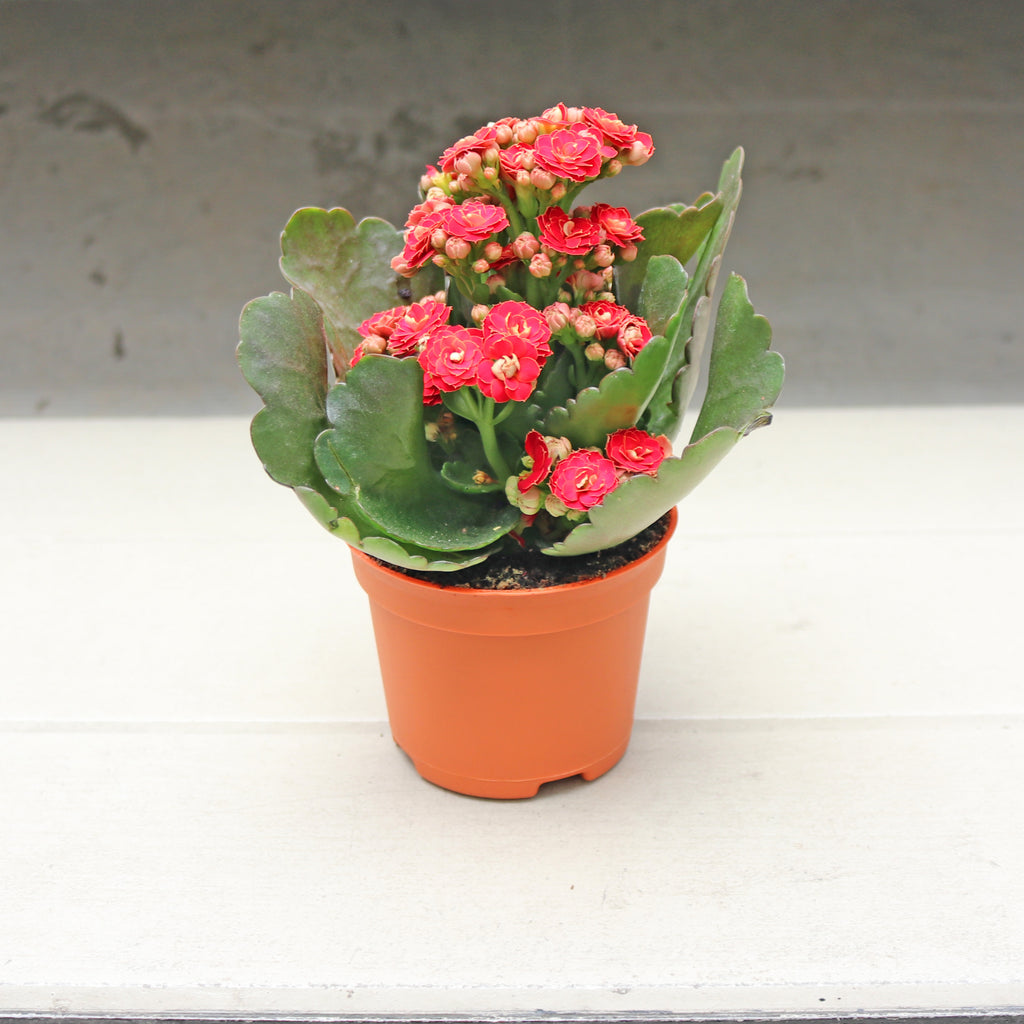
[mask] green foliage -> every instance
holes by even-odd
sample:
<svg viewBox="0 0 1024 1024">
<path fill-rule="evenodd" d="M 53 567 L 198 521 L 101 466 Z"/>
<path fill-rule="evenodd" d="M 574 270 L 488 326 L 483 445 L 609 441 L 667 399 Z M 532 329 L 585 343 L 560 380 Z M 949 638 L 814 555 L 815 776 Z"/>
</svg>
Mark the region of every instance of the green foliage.
<svg viewBox="0 0 1024 1024">
<path fill-rule="evenodd" d="M 746 281 L 734 273 L 727 282 L 719 308 L 710 360 L 707 392 L 691 439 L 698 439 L 724 425 L 745 434 L 770 422 L 770 409 L 781 390 L 784 376 L 784 359 L 776 352 L 770 351 L 771 329 L 767 319 L 756 314 L 748 297 Z"/>
<path fill-rule="evenodd" d="M 552 409 L 542 422 L 543 433 L 568 437 L 575 447 L 601 447 L 609 433 L 635 424 L 645 409 L 659 382 L 667 361 L 670 345 L 663 336 L 651 340 L 638 354 L 631 368 L 621 368 L 602 378 L 598 386 L 586 388 L 564 406 Z"/>
<path fill-rule="evenodd" d="M 352 368 L 346 381 L 333 386 L 327 398 L 327 413 L 332 427 L 320 434 L 315 443 L 316 461 L 327 482 L 342 496 L 351 500 L 384 534 L 405 546 L 436 552 L 475 550 L 494 544 L 510 531 L 520 516 L 501 494 L 469 494 L 449 486 L 431 461 L 423 426 L 422 403 L 422 372 L 416 360 L 400 360 L 385 356 L 366 356 Z"/>
<path fill-rule="evenodd" d="M 397 275 L 391 268 L 391 259 L 402 250 L 402 235 L 389 222 L 376 218 L 365 218 L 357 223 L 346 209 L 303 208 L 294 213 L 282 234 L 281 270 L 287 280 L 313 298 L 323 311 L 329 348 L 337 355 L 336 366 L 346 367 L 360 339 L 356 327 L 374 313 L 432 293 L 443 286 L 441 272 L 434 267 L 410 281 Z"/>
<path fill-rule="evenodd" d="M 576 555 L 611 547 L 633 536 L 661 517 L 699 484 L 742 436 L 771 421 L 769 411 L 782 386 L 784 367 L 780 354 L 768 350 L 772 335 L 767 320 L 755 313 L 748 298 L 745 280 L 733 273 L 727 283 L 720 306 L 712 348 L 707 392 L 690 442 L 678 456 L 662 462 L 656 477 L 636 476 L 626 480 L 589 514 L 589 522 L 576 527 L 566 538 L 547 549 L 547 554 Z"/>
<path fill-rule="evenodd" d="M 716 193 L 702 195 L 692 205 L 676 204 L 648 211 L 636 218 L 644 233 L 633 261 L 616 263 L 617 301 L 644 318 L 653 335 L 627 366 L 611 370 L 579 340 L 555 343 L 533 393 L 524 402 L 499 404 L 471 387 L 444 394 L 444 404 L 423 406 L 423 373 L 416 359 L 367 354 L 349 369 L 360 323 L 377 312 L 416 301 L 445 287 L 445 277 L 432 263 L 412 278 L 399 277 L 390 264 L 403 249 L 403 234 L 382 219 L 355 220 L 347 210 L 300 209 L 290 219 L 281 237 L 281 269 L 294 291 L 256 298 L 242 310 L 238 356 L 242 371 L 265 405 L 252 422 L 252 442 L 270 477 L 292 488 L 318 523 L 349 544 L 400 567 L 448 572 L 479 562 L 503 547 L 510 532 L 522 530 L 522 514 L 506 495 L 506 483 L 523 468 L 524 440 L 533 429 L 579 448 L 603 449 L 610 433 L 635 425 L 652 434 L 675 439 L 697 384 L 703 350 L 714 319 L 707 391 L 689 444 L 661 463 L 656 476 L 628 475 L 581 523 L 570 517 L 551 518 L 537 546 L 551 556 L 577 555 L 614 546 L 642 531 L 687 495 L 747 432 L 767 423 L 783 379 L 782 358 L 770 350 L 771 328 L 752 308 L 743 278 L 730 276 L 715 319 L 712 295 L 741 193 L 742 149 L 737 149 L 723 167 Z M 561 280 L 537 281 L 519 264 L 490 292 L 482 278 L 448 292 L 456 323 L 468 323 L 473 304 L 541 296 L 541 284 L 557 293 Z"/>
</svg>

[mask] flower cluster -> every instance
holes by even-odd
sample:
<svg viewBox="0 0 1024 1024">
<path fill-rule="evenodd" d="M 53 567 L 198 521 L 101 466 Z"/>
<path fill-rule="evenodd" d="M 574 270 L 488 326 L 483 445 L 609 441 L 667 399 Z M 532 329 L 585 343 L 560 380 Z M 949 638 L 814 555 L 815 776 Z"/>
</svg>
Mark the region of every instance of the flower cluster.
<svg viewBox="0 0 1024 1024">
<path fill-rule="evenodd" d="M 634 260 L 643 233 L 626 209 L 599 203 L 591 207 L 573 207 L 574 198 L 588 182 L 618 174 L 624 166 L 644 164 L 654 149 L 650 136 L 600 108 L 558 105 L 528 119 L 505 118 L 459 140 L 442 154 L 437 165 L 429 165 L 421 181 L 422 200 L 408 215 L 404 249 L 391 263 L 396 272 L 411 277 L 430 261 L 439 266 L 479 302 L 506 286 L 528 297 L 536 308 L 555 300 L 579 302 L 611 295 L 614 262 Z"/>
<path fill-rule="evenodd" d="M 767 350 L 766 322 L 753 311 L 743 278 L 731 273 L 715 317 L 710 309 L 717 274 L 741 192 L 742 149 L 736 149 L 723 166 L 717 191 L 632 216 L 626 208 L 579 198 L 587 184 L 645 163 L 655 150 L 649 135 L 602 108 L 557 104 L 535 116 L 501 118 L 456 141 L 427 167 L 403 231 L 373 216 L 357 221 L 347 209 L 297 209 L 282 234 L 281 270 L 293 288 L 254 300 L 243 310 L 238 353 L 243 372 L 266 406 L 253 421 L 252 441 L 272 478 L 292 488 L 317 519 L 351 545 L 407 569 L 455 573 L 516 544 L 562 558 L 612 548 L 667 514 L 741 436 L 767 423 L 785 371 L 779 354 Z M 682 427 L 709 331 L 711 372 L 690 440 L 673 452 L 670 442 Z"/>
<path fill-rule="evenodd" d="M 358 326 L 361 341 L 351 357 L 351 366 L 370 354 L 416 359 L 422 369 L 424 406 L 444 405 L 477 426 L 489 465 L 476 470 L 472 479 L 503 485 L 510 502 L 530 521 L 543 508 L 550 516 L 577 518 L 601 502 L 627 475 L 655 474 L 670 445 L 633 426 L 610 434 L 603 453 L 530 430 L 525 439 L 527 471 L 517 477 L 497 429 L 512 410 L 498 410 L 507 403 L 526 403 L 538 388 L 545 367 L 556 354 L 575 393 L 597 385 L 606 374 L 629 367 L 653 335 L 645 319 L 616 301 L 614 265 L 635 259 L 644 234 L 627 210 L 603 203 L 574 207 L 574 198 L 585 184 L 646 161 L 654 150 L 650 136 L 600 108 L 557 106 L 529 119 L 506 118 L 483 127 L 449 147 L 421 179 L 421 199 L 407 218 L 403 252 L 392 260 L 392 269 L 410 278 L 431 262 L 442 269 L 456 289 L 375 313 Z"/>
<path fill-rule="evenodd" d="M 624 480 L 637 475 L 656 476 L 660 465 L 672 453 L 669 439 L 662 435 L 656 437 L 637 427 L 619 429 L 608 436 L 603 453 L 597 448 L 573 448 L 568 438 L 543 435 L 534 429 L 525 438 L 524 471 L 507 482 L 506 491 L 508 498 L 528 517 L 535 516 L 542 508 L 553 517 L 580 518 L 600 503 Z"/>
</svg>

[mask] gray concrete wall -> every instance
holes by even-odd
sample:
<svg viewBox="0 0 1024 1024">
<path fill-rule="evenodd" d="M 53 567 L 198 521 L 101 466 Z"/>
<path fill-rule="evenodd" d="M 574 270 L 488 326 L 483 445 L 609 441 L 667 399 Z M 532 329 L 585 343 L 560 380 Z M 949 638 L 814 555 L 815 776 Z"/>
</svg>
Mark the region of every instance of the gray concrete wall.
<svg viewBox="0 0 1024 1024">
<path fill-rule="evenodd" d="M 173 0 L 0 0 L 0 415 L 239 413 L 257 406 L 233 363 L 237 316 L 246 299 L 284 286 L 276 267 L 279 231 L 296 206 L 337 205 L 403 222 L 421 169 L 457 136 L 496 116 L 536 112 L 558 100 L 607 107 L 655 135 L 654 160 L 590 193 L 634 209 L 695 196 L 715 183 L 719 165 L 737 143 L 747 148 L 746 191 L 728 257 L 748 279 L 755 306 L 771 320 L 790 372 L 782 404 L 1002 402 L 1024 398 L 1023 305 L 1019 283 L 1024 215 L 1024 5 L 1014 0 L 795 2 L 536 0 L 501 5 L 459 1 L 371 4 L 314 0 Z"/>
</svg>

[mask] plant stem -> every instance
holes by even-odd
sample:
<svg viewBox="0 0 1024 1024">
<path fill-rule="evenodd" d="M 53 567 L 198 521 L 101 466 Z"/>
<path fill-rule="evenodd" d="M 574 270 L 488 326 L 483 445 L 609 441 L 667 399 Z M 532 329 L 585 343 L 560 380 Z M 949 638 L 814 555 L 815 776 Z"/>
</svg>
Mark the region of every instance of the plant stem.
<svg viewBox="0 0 1024 1024">
<path fill-rule="evenodd" d="M 493 398 L 487 397 L 479 406 L 480 416 L 477 423 L 486 458 L 495 474 L 497 480 L 504 482 L 512 473 L 500 449 L 495 429 L 496 423 L 506 417 L 500 413 L 495 418 L 495 403 Z"/>
</svg>

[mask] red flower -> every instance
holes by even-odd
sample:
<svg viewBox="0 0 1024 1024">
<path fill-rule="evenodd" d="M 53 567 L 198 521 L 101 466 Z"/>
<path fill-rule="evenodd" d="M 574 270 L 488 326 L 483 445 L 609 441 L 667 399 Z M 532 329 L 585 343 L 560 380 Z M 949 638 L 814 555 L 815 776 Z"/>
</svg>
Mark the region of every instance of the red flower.
<svg viewBox="0 0 1024 1024">
<path fill-rule="evenodd" d="M 526 436 L 524 444 L 526 454 L 532 461 L 532 467 L 525 473 L 521 475 L 518 481 L 518 488 L 521 493 L 525 493 L 532 487 L 542 482 L 547 476 L 551 468 L 553 460 L 550 450 L 543 436 L 537 430 L 531 430 Z"/>
<path fill-rule="evenodd" d="M 599 131 L 607 144 L 614 147 L 618 150 L 626 149 L 633 143 L 637 135 L 637 125 L 625 125 L 616 115 L 599 108 L 583 107 L 584 121 Z"/>
<path fill-rule="evenodd" d="M 456 161 L 465 156 L 472 153 L 482 156 L 488 149 L 496 148 L 496 128 L 489 126 L 484 126 L 471 135 L 464 137 L 445 150 L 439 161 L 441 170 L 450 174 L 456 172 Z"/>
<path fill-rule="evenodd" d="M 538 136 L 534 144 L 535 161 L 537 166 L 559 177 L 581 182 L 600 176 L 604 156 L 615 156 L 615 151 L 605 154 L 602 137 L 589 128 L 578 124 L 570 127 L 557 129 L 551 133 Z"/>
<path fill-rule="evenodd" d="M 470 200 L 446 211 L 442 227 L 448 235 L 473 243 L 482 241 L 496 234 L 508 226 L 509 222 L 507 215 L 502 207 L 477 200 Z"/>
<path fill-rule="evenodd" d="M 443 207 L 422 214 L 406 232 L 403 253 L 392 260 L 391 265 L 396 272 L 410 277 L 433 256 L 435 251 L 431 239 L 434 230 L 442 226 L 448 210 Z"/>
<path fill-rule="evenodd" d="M 492 340 L 486 347 L 485 356 L 479 364 L 477 385 L 483 393 L 497 402 L 524 401 L 533 391 L 542 366 L 530 345 L 508 334 Z"/>
<path fill-rule="evenodd" d="M 398 314 L 389 339 L 388 354 L 399 356 L 415 354 L 423 338 L 435 328 L 447 322 L 451 307 L 433 298 L 427 298 L 421 302 L 398 308 L 391 312 Z"/>
<path fill-rule="evenodd" d="M 515 181 L 519 172 L 528 172 L 534 168 L 534 151 L 532 146 L 517 143 L 499 151 L 499 164 L 501 176 L 507 180 Z"/>
<path fill-rule="evenodd" d="M 627 308 L 606 300 L 596 300 L 582 304 L 579 308 L 580 313 L 590 316 L 593 320 L 597 327 L 595 335 L 599 340 L 605 340 L 616 337 L 622 324 L 632 315 Z"/>
<path fill-rule="evenodd" d="M 589 217 L 581 218 L 571 217 L 557 206 L 552 206 L 538 217 L 539 238 L 542 244 L 557 252 L 569 255 L 584 255 L 601 242 L 601 230 Z"/>
<path fill-rule="evenodd" d="M 363 338 L 378 337 L 388 341 L 392 334 L 405 307 L 396 307 L 376 313 L 359 324 L 357 331 Z"/>
<path fill-rule="evenodd" d="M 614 208 L 607 204 L 599 203 L 593 206 L 591 210 L 591 217 L 599 226 L 602 232 L 604 240 L 616 246 L 621 247 L 634 244 L 644 238 L 641 227 L 631 217 L 627 208 Z"/>
<path fill-rule="evenodd" d="M 525 302 L 510 300 L 492 306 L 482 323 L 484 347 L 487 352 L 491 343 L 502 337 L 517 339 L 527 347 L 523 352 L 533 355 L 541 365 L 553 353 L 548 343 L 551 335 L 551 329 L 543 313 Z"/>
<path fill-rule="evenodd" d="M 632 359 L 636 356 L 652 337 L 652 333 L 644 319 L 637 314 L 629 314 L 620 324 L 616 340 L 619 349 Z"/>
<path fill-rule="evenodd" d="M 664 435 L 656 437 L 637 427 L 629 427 L 617 431 L 609 436 L 606 443 L 606 454 L 618 469 L 631 473 L 655 476 L 662 461 L 671 454 L 671 444 Z"/>
<path fill-rule="evenodd" d="M 433 329 L 426 337 L 424 347 L 417 358 L 424 372 L 424 400 L 428 405 L 439 401 L 440 392 L 453 392 L 466 385 L 476 383 L 478 367 L 483 357 L 481 345 L 482 333 L 479 329 L 442 325 Z"/>
<path fill-rule="evenodd" d="M 618 477 L 613 463 L 598 452 L 590 449 L 579 449 L 571 453 L 556 465 L 549 482 L 551 493 L 569 509 L 580 511 L 586 511 L 601 503 L 606 495 L 615 489 L 618 483 Z"/>
</svg>

